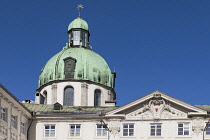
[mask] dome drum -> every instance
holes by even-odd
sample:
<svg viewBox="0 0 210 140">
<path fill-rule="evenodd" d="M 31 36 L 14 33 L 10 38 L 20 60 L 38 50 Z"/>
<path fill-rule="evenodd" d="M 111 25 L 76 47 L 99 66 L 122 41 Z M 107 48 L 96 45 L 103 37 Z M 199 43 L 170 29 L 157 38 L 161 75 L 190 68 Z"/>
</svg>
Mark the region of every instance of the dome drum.
<svg viewBox="0 0 210 140">
<path fill-rule="evenodd" d="M 58 102 L 63 105 L 80 106 L 116 106 L 113 103 L 116 97 L 116 95 L 113 89 L 99 84 L 96 84 L 90 81 L 72 81 L 65 80 L 61 81 L 54 81 L 47 84 L 39 88 L 37 92 L 35 92 L 40 94 L 35 94 L 37 104 L 53 104 L 57 102 Z M 68 96 L 65 95 L 66 91 L 70 91 L 72 93 L 71 96 L 71 101 L 68 101 Z M 96 97 L 100 100 L 97 100 L 97 104 L 95 104 L 96 98 L 95 100 L 96 96 L 93 94 L 96 92 L 100 94 L 100 95 Z"/>
</svg>

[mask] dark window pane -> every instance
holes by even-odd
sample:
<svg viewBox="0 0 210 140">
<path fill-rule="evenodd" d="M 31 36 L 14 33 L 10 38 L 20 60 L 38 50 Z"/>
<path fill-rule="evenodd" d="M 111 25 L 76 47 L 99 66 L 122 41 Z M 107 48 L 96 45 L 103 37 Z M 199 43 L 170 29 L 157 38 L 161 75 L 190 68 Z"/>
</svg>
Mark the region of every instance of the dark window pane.
<svg viewBox="0 0 210 140">
<path fill-rule="evenodd" d="M 184 135 L 189 135 L 189 131 L 184 131 Z"/>
<path fill-rule="evenodd" d="M 134 128 L 134 125 L 129 125 L 130 128 Z"/>
<path fill-rule="evenodd" d="M 183 124 L 178 124 L 178 127 L 183 127 Z"/>
<path fill-rule="evenodd" d="M 64 105 L 68 105 L 73 106 L 74 102 L 74 89 L 71 87 L 69 87 L 65 89 L 64 94 Z"/>
<path fill-rule="evenodd" d="M 76 125 L 76 128 L 80 128 L 80 125 Z"/>
<path fill-rule="evenodd" d="M 151 132 L 155 132 L 155 129 L 151 129 Z"/>
<path fill-rule="evenodd" d="M 123 128 L 128 128 L 128 125 L 123 125 Z"/>
<path fill-rule="evenodd" d="M 157 136 L 161 136 L 161 133 L 157 133 Z"/>
<path fill-rule="evenodd" d="M 157 132 L 161 132 L 161 129 L 157 129 Z"/>
<path fill-rule="evenodd" d="M 130 132 L 129 131 L 129 136 L 133 136 L 134 134 Z"/>
<path fill-rule="evenodd" d="M 180 132 L 179 130 L 178 135 L 183 135 L 183 132 Z"/>
<path fill-rule="evenodd" d="M 128 133 L 128 129 L 124 129 L 123 132 L 124 133 Z"/>
<path fill-rule="evenodd" d="M 157 125 L 157 128 L 161 128 L 161 125 Z"/>
<path fill-rule="evenodd" d="M 206 135 L 210 135 L 210 131 L 206 131 Z"/>
<path fill-rule="evenodd" d="M 183 131 L 183 128 L 178 128 L 178 131 Z"/>
<path fill-rule="evenodd" d="M 123 131 L 123 136 L 128 136 L 128 133 L 124 132 Z"/>
<path fill-rule="evenodd" d="M 156 136 L 154 135 L 156 134 L 151 132 L 151 136 Z"/>
<path fill-rule="evenodd" d="M 65 66 L 64 67 L 64 71 L 65 79 L 75 78 L 74 77 L 75 68 L 76 64 L 74 59 L 68 58 L 67 60 L 63 60 L 66 62 L 64 62 Z"/>
<path fill-rule="evenodd" d="M 101 91 L 97 89 L 96 91 L 95 89 L 94 98 L 94 106 L 101 106 Z"/>
<path fill-rule="evenodd" d="M 132 133 L 135 131 L 133 129 L 129 129 L 129 132 Z"/>
</svg>

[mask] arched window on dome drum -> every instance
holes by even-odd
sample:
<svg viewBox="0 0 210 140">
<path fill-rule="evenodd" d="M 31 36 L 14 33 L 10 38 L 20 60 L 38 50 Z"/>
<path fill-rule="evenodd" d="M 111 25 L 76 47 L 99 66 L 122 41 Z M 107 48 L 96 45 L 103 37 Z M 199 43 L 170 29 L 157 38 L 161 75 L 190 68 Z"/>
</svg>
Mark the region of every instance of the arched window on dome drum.
<svg viewBox="0 0 210 140">
<path fill-rule="evenodd" d="M 40 96 L 40 104 L 44 104 L 45 98 L 41 93 Z"/>
<path fill-rule="evenodd" d="M 72 106 L 74 105 L 74 88 L 72 87 L 67 87 L 66 89 L 65 87 L 64 94 L 63 102 L 64 100 L 63 105 L 67 105 Z"/>
<path fill-rule="evenodd" d="M 74 59 L 70 58 L 68 58 L 64 60 L 64 71 L 65 79 L 75 78 L 74 77 L 75 67 L 76 63 Z"/>
<path fill-rule="evenodd" d="M 94 106 L 101 106 L 101 90 L 97 89 L 96 89 L 94 93 Z"/>
</svg>

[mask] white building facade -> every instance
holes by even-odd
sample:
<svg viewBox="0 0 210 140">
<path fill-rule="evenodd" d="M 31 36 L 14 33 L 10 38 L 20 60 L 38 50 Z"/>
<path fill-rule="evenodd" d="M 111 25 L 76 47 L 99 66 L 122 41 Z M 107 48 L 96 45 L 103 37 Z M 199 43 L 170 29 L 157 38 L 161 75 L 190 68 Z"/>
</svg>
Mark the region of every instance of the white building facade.
<svg viewBox="0 0 210 140">
<path fill-rule="evenodd" d="M 0 116 L 1 116 L 0 121 L 0 140 L 27 140 L 28 138 L 27 130 L 28 130 L 32 116 L 29 110 L 16 99 L 8 90 L 1 85 L 0 86 L 0 111 L 1 109 Z"/>
<path fill-rule="evenodd" d="M 208 112 L 200 107 L 191 105 L 158 91 L 154 92 L 149 94 L 132 102 L 120 107 L 79 107 L 61 106 L 60 110 L 55 110 L 55 105 L 42 105 L 44 106 L 28 104 L 27 107 L 37 112 L 34 122 L 30 131 L 34 134 L 28 139 L 35 140 L 46 140 L 50 139 L 61 140 L 84 140 L 88 139 L 95 140 L 136 140 L 140 139 L 145 140 L 191 140 L 206 140 L 210 139 L 210 129 L 207 127 L 204 132 L 204 127 L 208 126 Z"/>
</svg>

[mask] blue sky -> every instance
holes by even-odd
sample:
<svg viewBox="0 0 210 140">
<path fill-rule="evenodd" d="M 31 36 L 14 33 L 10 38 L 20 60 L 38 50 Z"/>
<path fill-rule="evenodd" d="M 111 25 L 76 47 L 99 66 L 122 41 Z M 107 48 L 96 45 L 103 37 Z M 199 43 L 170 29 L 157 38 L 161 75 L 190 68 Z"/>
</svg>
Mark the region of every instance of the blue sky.
<svg viewBox="0 0 210 140">
<path fill-rule="evenodd" d="M 160 91 L 191 104 L 210 104 L 209 100 L 210 94 L 210 25 L 210 0 L 161 0 L 157 1 L 153 0 L 115 0 L 111 1 L 99 0 L 38 0 L 34 1 L 24 0 L 9 0 L 0 2 L 0 65 L 0 82 L 20 100 L 29 99 L 34 100 L 34 94 L 38 85 L 38 78 L 40 71 L 46 62 L 55 54 L 60 51 L 67 41 L 67 30 L 68 24 L 78 16 L 77 5 L 81 3 L 85 8 L 81 11 L 82 18 L 88 22 L 91 34 L 90 41 L 93 50 L 102 56 L 108 63 L 112 71 L 116 68 L 117 76 L 116 81 L 117 105 L 122 105 L 141 97 L 156 90 Z"/>
</svg>

